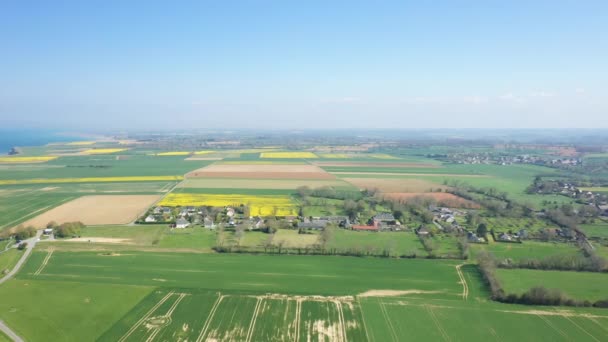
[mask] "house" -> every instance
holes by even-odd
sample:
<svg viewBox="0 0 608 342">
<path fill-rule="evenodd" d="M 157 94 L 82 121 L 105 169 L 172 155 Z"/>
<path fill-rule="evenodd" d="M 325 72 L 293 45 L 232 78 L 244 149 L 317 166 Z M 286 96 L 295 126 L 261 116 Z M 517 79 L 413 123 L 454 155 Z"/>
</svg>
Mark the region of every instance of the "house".
<svg viewBox="0 0 608 342">
<path fill-rule="evenodd" d="M 481 243 L 485 242 L 485 239 L 481 237 L 478 237 L 475 233 L 468 231 L 467 234 L 467 240 L 470 242 L 477 243 Z"/>
<path fill-rule="evenodd" d="M 178 218 L 180 219 L 177 219 L 175 224 L 175 228 L 186 228 L 191 224 L 188 221 L 183 218 Z"/>
<path fill-rule="evenodd" d="M 144 221 L 147 223 L 157 222 L 156 218 L 153 216 L 152 215 L 148 215 L 145 219 Z"/>
<path fill-rule="evenodd" d="M 374 221 L 385 222 L 393 222 L 395 221 L 395 217 L 392 214 L 388 213 L 380 213 L 376 215 L 373 218 Z"/>
<path fill-rule="evenodd" d="M 205 228 L 214 229 L 215 227 L 214 221 L 213 220 L 210 216 L 206 216 L 203 220 L 203 224 Z"/>
<path fill-rule="evenodd" d="M 372 225 L 352 225 L 351 229 L 357 231 L 379 231 L 380 229 L 380 225 L 379 221 L 374 220 Z"/>
<path fill-rule="evenodd" d="M 416 228 L 415 233 L 419 236 L 427 237 L 430 233 L 430 231 L 425 227 L 421 227 L 417 229 Z"/>
<path fill-rule="evenodd" d="M 49 235 L 53 234 L 53 229 L 51 228 L 47 228 L 43 230 L 43 234 L 45 235 Z"/>
<path fill-rule="evenodd" d="M 234 209 L 229 207 L 229 208 L 226 209 L 226 216 L 230 217 L 228 218 L 232 218 L 234 217 L 236 212 L 235 211 Z"/>
<path fill-rule="evenodd" d="M 379 227 L 376 225 L 352 225 L 351 229 L 355 231 L 379 231 Z"/>
<path fill-rule="evenodd" d="M 299 222 L 297 225 L 298 228 L 311 229 L 323 230 L 330 222 L 329 220 L 321 218 L 319 219 L 314 219 L 310 220 L 305 218 L 303 222 Z"/>
<path fill-rule="evenodd" d="M 257 217 L 254 221 L 252 227 L 252 229 L 261 229 L 264 225 L 264 221 L 259 217 Z"/>
<path fill-rule="evenodd" d="M 161 207 L 155 207 L 153 210 L 153 214 L 158 215 L 162 214 L 162 212 L 163 208 Z"/>
<path fill-rule="evenodd" d="M 512 236 L 508 234 L 503 232 L 498 236 L 498 240 L 501 241 L 509 242 L 513 241 L 513 240 Z"/>
</svg>

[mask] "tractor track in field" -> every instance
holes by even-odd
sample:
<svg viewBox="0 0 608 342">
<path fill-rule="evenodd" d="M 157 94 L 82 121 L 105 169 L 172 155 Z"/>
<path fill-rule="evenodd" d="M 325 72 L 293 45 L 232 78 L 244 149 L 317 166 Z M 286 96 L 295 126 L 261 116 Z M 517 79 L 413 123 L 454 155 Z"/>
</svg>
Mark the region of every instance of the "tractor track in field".
<svg viewBox="0 0 608 342">
<path fill-rule="evenodd" d="M 461 264 L 456 266 L 456 270 L 458 275 L 460 279 L 460 283 L 462 284 L 463 288 L 462 296 L 463 300 L 467 300 L 468 299 L 469 291 L 468 284 L 461 269 L 461 267 L 465 264 Z"/>
</svg>

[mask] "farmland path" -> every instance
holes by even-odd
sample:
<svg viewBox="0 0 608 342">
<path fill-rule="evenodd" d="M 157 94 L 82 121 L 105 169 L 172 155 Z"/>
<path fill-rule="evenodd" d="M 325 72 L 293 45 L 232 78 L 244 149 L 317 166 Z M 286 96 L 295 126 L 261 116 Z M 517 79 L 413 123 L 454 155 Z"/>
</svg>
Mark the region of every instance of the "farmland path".
<svg viewBox="0 0 608 342">
<path fill-rule="evenodd" d="M 38 230 L 35 236 L 27 240 L 22 241 L 27 243 L 27 247 L 20 260 L 16 264 L 11 271 L 4 276 L 5 277 L 0 278 L 0 284 L 5 282 L 14 276 L 25 262 L 35 246 L 40 237 L 42 233 L 42 230 Z"/>
<path fill-rule="evenodd" d="M 0 321 L 0 330 L 6 335 L 13 341 L 16 342 L 24 342 L 24 340 L 18 335 L 14 332 L 1 320 Z"/>
<path fill-rule="evenodd" d="M 42 233 L 42 230 L 39 230 L 34 237 L 24 241 L 27 242 L 27 247 L 20 260 L 16 264 L 10 272 L 0 279 L 0 284 L 5 282 L 14 276 L 25 262 L 35 246 Z M 15 342 L 23 342 L 24 340 L 12 330 L 0 319 L 0 330 Z"/>
</svg>

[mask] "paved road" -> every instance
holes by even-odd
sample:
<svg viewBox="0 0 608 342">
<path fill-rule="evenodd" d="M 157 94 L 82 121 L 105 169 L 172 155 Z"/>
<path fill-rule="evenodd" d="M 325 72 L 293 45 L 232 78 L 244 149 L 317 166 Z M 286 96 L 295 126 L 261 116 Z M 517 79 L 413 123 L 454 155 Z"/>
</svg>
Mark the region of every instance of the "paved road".
<svg viewBox="0 0 608 342">
<path fill-rule="evenodd" d="M 27 247 L 23 254 L 21 258 L 16 264 L 10 272 L 0 279 L 0 284 L 4 283 L 15 275 L 28 258 L 39 239 L 42 233 L 42 230 L 38 230 L 35 237 L 28 239 L 23 242 L 27 242 Z M 4 322 L 0 320 L 0 330 L 14 341 L 19 342 L 25 341 L 20 337 L 7 326 Z"/>
</svg>

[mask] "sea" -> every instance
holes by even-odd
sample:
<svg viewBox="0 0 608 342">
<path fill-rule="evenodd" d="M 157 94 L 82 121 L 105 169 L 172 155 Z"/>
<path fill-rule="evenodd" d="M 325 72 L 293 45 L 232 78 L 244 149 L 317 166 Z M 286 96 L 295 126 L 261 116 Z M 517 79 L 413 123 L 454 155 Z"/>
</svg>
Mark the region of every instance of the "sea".
<svg viewBox="0 0 608 342">
<path fill-rule="evenodd" d="M 83 140 L 83 138 L 75 136 L 75 134 L 68 134 L 57 131 L 39 130 L 6 130 L 0 129 L 0 155 L 6 155 L 13 147 L 20 146 L 41 146 L 49 143 L 74 141 Z"/>
</svg>

